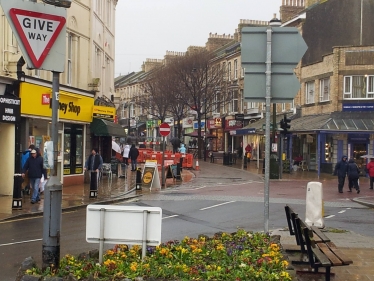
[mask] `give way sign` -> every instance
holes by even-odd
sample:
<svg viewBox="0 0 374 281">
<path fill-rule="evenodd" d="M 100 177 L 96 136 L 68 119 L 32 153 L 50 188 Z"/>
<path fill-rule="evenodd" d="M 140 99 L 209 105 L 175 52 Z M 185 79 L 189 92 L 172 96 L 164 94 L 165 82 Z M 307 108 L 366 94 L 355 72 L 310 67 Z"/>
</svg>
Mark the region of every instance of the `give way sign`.
<svg viewBox="0 0 374 281">
<path fill-rule="evenodd" d="M 0 0 L 1 7 L 16 38 L 19 46 L 25 59 L 28 68 L 33 69 L 41 69 L 59 72 L 64 72 L 66 45 L 66 9 L 29 1 L 17 0 Z"/>
<path fill-rule="evenodd" d="M 49 51 L 55 42 L 66 21 L 64 17 L 36 12 L 12 8 L 9 12 L 14 25 L 28 53 L 33 64 L 36 68 L 40 68 Z"/>
</svg>

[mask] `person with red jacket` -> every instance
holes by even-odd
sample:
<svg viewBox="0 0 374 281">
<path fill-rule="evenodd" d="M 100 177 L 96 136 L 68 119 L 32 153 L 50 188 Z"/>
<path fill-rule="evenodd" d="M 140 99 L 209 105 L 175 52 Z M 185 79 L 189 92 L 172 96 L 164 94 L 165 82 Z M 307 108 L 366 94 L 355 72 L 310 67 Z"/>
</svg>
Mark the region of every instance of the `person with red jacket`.
<svg viewBox="0 0 374 281">
<path fill-rule="evenodd" d="M 370 189 L 373 189 L 374 177 L 374 158 L 371 158 L 369 163 L 367 164 L 366 168 L 370 178 Z"/>
</svg>

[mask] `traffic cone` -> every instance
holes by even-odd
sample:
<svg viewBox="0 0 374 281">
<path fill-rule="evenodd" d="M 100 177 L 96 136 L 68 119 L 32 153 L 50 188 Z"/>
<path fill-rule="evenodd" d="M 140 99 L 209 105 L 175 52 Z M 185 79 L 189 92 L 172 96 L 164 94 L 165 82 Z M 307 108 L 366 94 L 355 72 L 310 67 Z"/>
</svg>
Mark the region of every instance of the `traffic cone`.
<svg viewBox="0 0 374 281">
<path fill-rule="evenodd" d="M 199 163 L 197 159 L 195 165 L 195 170 L 198 171 L 199 171 Z"/>
</svg>

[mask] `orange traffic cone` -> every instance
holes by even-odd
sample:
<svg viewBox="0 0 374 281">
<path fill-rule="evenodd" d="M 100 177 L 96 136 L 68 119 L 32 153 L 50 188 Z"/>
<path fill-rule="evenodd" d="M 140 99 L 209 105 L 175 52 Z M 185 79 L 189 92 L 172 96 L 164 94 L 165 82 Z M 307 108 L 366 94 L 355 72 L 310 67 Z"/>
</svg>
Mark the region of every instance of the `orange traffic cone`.
<svg viewBox="0 0 374 281">
<path fill-rule="evenodd" d="M 195 170 L 198 171 L 199 171 L 199 163 L 197 159 L 195 165 Z"/>
</svg>

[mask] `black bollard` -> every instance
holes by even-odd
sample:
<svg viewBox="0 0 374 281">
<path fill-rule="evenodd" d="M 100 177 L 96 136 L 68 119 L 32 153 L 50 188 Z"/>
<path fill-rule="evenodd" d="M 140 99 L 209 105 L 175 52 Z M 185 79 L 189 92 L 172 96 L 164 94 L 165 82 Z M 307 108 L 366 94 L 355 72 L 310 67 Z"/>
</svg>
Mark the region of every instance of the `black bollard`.
<svg viewBox="0 0 374 281">
<path fill-rule="evenodd" d="M 141 168 L 137 168 L 136 173 L 136 190 L 140 190 L 142 189 L 141 185 L 142 187 L 142 173 Z"/>
<path fill-rule="evenodd" d="M 22 209 L 22 185 L 23 179 L 21 174 L 15 174 L 14 177 L 13 196 L 12 205 L 12 209 Z"/>
<path fill-rule="evenodd" d="M 92 172 L 91 170 L 90 185 L 90 191 L 89 198 L 97 198 L 97 194 L 98 180 L 98 176 L 97 172 Z"/>
<path fill-rule="evenodd" d="M 243 168 L 247 168 L 247 156 L 245 153 L 243 160 Z"/>
</svg>

